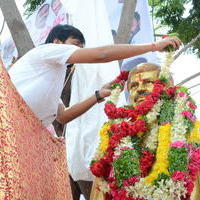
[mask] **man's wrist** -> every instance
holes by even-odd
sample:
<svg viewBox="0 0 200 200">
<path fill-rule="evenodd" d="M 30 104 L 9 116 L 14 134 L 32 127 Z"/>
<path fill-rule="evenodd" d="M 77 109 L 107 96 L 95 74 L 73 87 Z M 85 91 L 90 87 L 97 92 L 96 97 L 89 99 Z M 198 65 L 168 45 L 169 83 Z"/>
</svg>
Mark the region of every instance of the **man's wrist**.
<svg viewBox="0 0 200 200">
<path fill-rule="evenodd" d="M 95 92 L 95 96 L 98 103 L 100 103 L 104 101 L 105 99 L 104 98 L 100 96 L 100 94 L 99 90 L 96 90 Z"/>
<path fill-rule="evenodd" d="M 157 46 L 155 42 L 154 42 L 152 43 L 151 44 L 151 51 L 153 52 L 157 51 Z"/>
</svg>

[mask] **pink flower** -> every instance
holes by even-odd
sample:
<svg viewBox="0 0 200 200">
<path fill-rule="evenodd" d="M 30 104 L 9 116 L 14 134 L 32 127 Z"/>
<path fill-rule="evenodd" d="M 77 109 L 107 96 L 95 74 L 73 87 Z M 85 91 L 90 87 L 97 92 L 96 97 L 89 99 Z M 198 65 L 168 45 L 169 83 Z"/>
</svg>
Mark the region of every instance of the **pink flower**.
<svg viewBox="0 0 200 200">
<path fill-rule="evenodd" d="M 138 177 L 132 177 L 130 178 L 129 178 L 125 180 L 123 180 L 123 184 L 125 187 L 128 186 L 132 185 L 132 186 L 141 179 Z"/>
<path fill-rule="evenodd" d="M 186 110 L 181 113 L 181 114 L 189 119 L 193 122 L 196 121 L 196 117 L 189 111 Z"/>
<path fill-rule="evenodd" d="M 197 164 L 200 168 L 200 149 L 199 148 L 197 149 L 193 152 L 192 153 L 191 157 L 192 161 L 196 163 L 196 166 Z"/>
<path fill-rule="evenodd" d="M 195 181 L 197 177 L 196 177 L 199 171 L 199 170 L 198 166 L 194 165 L 195 164 L 191 164 L 188 166 L 189 174 L 189 175 L 192 181 Z"/>
<path fill-rule="evenodd" d="M 180 97 L 186 97 L 188 95 L 184 92 L 179 92 L 178 95 Z"/>
<path fill-rule="evenodd" d="M 122 150 L 133 149 L 133 148 L 126 146 L 122 147 L 119 149 Z"/>
<path fill-rule="evenodd" d="M 186 143 L 181 141 L 178 141 L 174 142 L 170 145 L 173 147 L 178 147 L 176 148 L 185 147 Z"/>
<path fill-rule="evenodd" d="M 185 173 L 180 171 L 177 171 L 172 174 L 172 179 L 175 181 L 184 181 L 186 174 Z"/>
<path fill-rule="evenodd" d="M 174 95 L 176 91 L 176 87 L 171 87 L 167 89 L 166 88 L 166 92 L 169 97 L 175 96 Z"/>
<path fill-rule="evenodd" d="M 164 35 L 163 34 L 162 39 L 168 38 L 170 36 L 168 35 Z"/>
<path fill-rule="evenodd" d="M 194 185 L 191 179 L 187 179 L 185 180 L 186 184 L 183 186 L 185 186 L 189 194 L 191 194 L 193 190 L 194 186 Z"/>
<path fill-rule="evenodd" d="M 115 155 L 114 153 L 113 160 L 117 160 L 121 155 Z"/>
<path fill-rule="evenodd" d="M 189 108 L 193 109 L 194 110 L 198 107 L 191 102 L 188 103 Z"/>
<path fill-rule="evenodd" d="M 113 168 L 111 168 L 109 176 L 109 181 L 114 181 L 115 179 L 114 171 Z"/>
</svg>

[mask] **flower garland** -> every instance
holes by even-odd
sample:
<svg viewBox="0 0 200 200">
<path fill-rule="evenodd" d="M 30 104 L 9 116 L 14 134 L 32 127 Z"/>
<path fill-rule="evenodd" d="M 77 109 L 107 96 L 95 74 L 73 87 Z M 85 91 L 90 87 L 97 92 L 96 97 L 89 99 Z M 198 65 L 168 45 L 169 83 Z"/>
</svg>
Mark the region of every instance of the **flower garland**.
<svg viewBox="0 0 200 200">
<path fill-rule="evenodd" d="M 190 135 L 189 142 L 192 142 L 190 143 L 195 142 L 196 142 L 200 143 L 200 133 L 199 135 L 200 129 L 200 121 L 196 121 L 194 125 L 194 127 Z"/>
<path fill-rule="evenodd" d="M 126 118 L 130 118 L 133 120 L 138 119 L 136 118 L 140 116 L 146 114 L 152 109 L 159 99 L 164 88 L 164 84 L 159 80 L 158 80 L 156 81 L 155 81 L 153 90 L 151 94 L 147 96 L 147 97 L 144 102 L 143 102 L 135 107 L 135 109 L 125 108 L 116 108 L 115 104 L 114 103 L 110 101 L 105 105 L 105 109 L 104 110 L 109 119 Z"/>
<path fill-rule="evenodd" d="M 158 130 L 159 128 L 157 123 L 154 123 L 152 126 L 151 130 L 150 131 L 148 135 L 147 133 L 147 136 L 144 141 L 144 146 L 152 151 L 155 151 L 157 147 L 158 141 Z"/>
<path fill-rule="evenodd" d="M 158 146 L 156 155 L 156 161 L 151 172 L 145 179 L 146 182 L 152 183 L 157 179 L 159 174 L 169 174 L 168 169 L 168 164 L 169 166 L 168 159 L 168 154 L 170 145 L 170 141 L 171 125 L 169 124 L 165 124 L 167 125 L 160 126 L 158 136 Z"/>
<path fill-rule="evenodd" d="M 128 77 L 128 72 L 122 72 L 113 85 L 113 89 L 110 100 L 106 104 L 104 109 L 109 121 L 104 125 L 100 131 L 100 144 L 95 159 L 91 162 L 91 172 L 96 176 L 101 178 L 99 189 L 105 193 L 105 200 L 148 200 L 152 199 L 157 200 L 189 200 L 194 187 L 194 183 L 200 170 L 200 122 L 197 122 L 194 113 L 196 106 L 186 89 L 182 87 L 174 87 L 166 88 L 170 78 L 169 67 L 173 61 L 171 52 L 167 56 L 159 76 L 159 80 L 155 80 L 153 90 L 151 94 L 147 96 L 143 102 L 134 108 L 132 106 L 116 107 L 121 89 L 120 81 L 126 81 Z"/>
<path fill-rule="evenodd" d="M 156 121 L 157 120 L 157 116 L 159 115 L 161 108 L 161 107 L 163 103 L 163 101 L 162 100 L 158 100 L 156 104 L 155 104 L 151 110 L 151 112 L 150 110 L 148 114 L 147 112 L 146 119 L 147 117 L 147 122 L 150 124 Z"/>
<path fill-rule="evenodd" d="M 100 142 L 101 140 L 100 147 L 101 152 L 103 152 L 103 154 L 106 150 L 108 146 L 109 140 L 109 135 L 108 131 L 109 131 L 111 125 L 109 123 L 105 123 L 102 128 L 101 128 L 99 132 L 100 136 Z"/>
<path fill-rule="evenodd" d="M 172 141 L 181 141 L 185 142 L 186 140 L 185 133 L 186 135 L 187 129 L 187 124 L 184 123 L 184 117 L 181 113 L 184 111 L 187 100 L 188 97 L 187 97 L 186 93 L 182 92 L 179 92 L 175 101 L 176 106 L 175 109 L 174 119 L 172 123 Z"/>
</svg>

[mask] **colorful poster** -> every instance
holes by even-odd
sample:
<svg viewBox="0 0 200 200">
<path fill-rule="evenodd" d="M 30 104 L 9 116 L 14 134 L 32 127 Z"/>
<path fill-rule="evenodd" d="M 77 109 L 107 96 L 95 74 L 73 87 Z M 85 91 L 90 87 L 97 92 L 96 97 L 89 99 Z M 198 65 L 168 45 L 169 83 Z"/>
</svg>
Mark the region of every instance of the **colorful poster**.
<svg viewBox="0 0 200 200">
<path fill-rule="evenodd" d="M 143 0 L 145 1 L 137 1 L 136 8 L 133 21 L 131 28 L 131 33 L 128 40 L 130 44 L 139 44 L 150 43 L 154 41 L 152 24 L 151 23 L 150 14 L 147 0 Z M 119 22 L 123 5 L 124 0 L 107 0 L 105 1 L 107 8 L 108 12 L 113 36 L 117 35 L 117 31 L 119 24 Z M 121 67 L 121 70 L 129 70 L 131 69 L 138 64 L 146 62 L 151 62 L 156 63 L 157 61 L 156 54 L 152 52 L 151 53 L 147 53 L 133 58 L 125 59 Z"/>
<path fill-rule="evenodd" d="M 1 53 L 2 59 L 7 70 L 8 69 L 9 69 L 10 66 L 13 61 L 17 58 L 18 54 L 17 49 L 16 49 L 14 41 L 13 42 L 12 38 L 10 38 L 6 40 L 2 43 L 2 48 Z"/>
<path fill-rule="evenodd" d="M 60 0 L 47 0 L 32 14 L 26 22 L 26 25 L 34 42 L 36 46 L 40 44 L 45 43 L 44 42 L 50 31 L 55 25 L 60 24 L 68 24 L 69 22 L 69 15 L 66 9 Z"/>
<path fill-rule="evenodd" d="M 46 0 L 26 21 L 25 19 L 25 23 L 33 41 L 35 45 L 36 46 L 41 44 L 44 43 L 51 29 L 58 24 L 66 24 L 70 23 L 70 19 L 68 12 L 66 8 L 61 1 L 62 0 Z M 2 45 L 2 55 L 4 64 L 7 69 L 9 69 L 11 63 L 12 63 L 13 59 L 17 57 L 17 50 L 11 36 L 10 37 L 10 38 L 3 42 Z"/>
</svg>

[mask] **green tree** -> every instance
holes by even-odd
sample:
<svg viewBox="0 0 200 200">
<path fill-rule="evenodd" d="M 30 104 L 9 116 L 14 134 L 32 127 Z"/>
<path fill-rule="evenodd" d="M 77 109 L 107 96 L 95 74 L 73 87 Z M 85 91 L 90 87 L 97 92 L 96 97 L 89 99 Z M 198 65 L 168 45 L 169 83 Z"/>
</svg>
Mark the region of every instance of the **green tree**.
<svg viewBox="0 0 200 200">
<path fill-rule="evenodd" d="M 169 27 L 169 31 L 170 33 L 174 33 L 175 32 L 179 34 L 179 36 L 183 42 L 185 44 L 189 42 L 194 38 L 200 33 L 200 7 L 199 0 L 149 0 L 149 3 L 152 8 L 153 13 L 152 13 L 154 18 L 158 20 L 161 26 L 165 26 Z M 192 51 L 195 52 L 200 58 L 200 40 L 198 40 L 198 41 L 194 43 L 192 47 Z M 189 11 L 189 15 L 185 17 L 184 14 L 189 5 L 191 6 L 190 10 Z"/>
<path fill-rule="evenodd" d="M 45 0 L 26 0 L 26 3 L 25 1 L 24 5 L 26 9 L 24 14 L 28 17 L 29 16 L 36 10 L 38 6 L 45 2 Z"/>
</svg>

